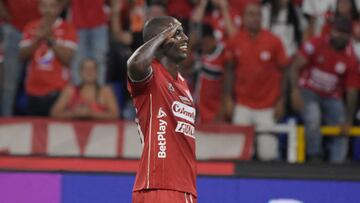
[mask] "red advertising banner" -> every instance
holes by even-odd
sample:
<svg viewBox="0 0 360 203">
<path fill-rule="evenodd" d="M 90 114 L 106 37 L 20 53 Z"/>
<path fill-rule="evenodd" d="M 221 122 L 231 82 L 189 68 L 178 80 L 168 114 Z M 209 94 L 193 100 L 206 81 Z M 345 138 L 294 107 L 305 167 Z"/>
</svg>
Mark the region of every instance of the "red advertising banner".
<svg viewBox="0 0 360 203">
<path fill-rule="evenodd" d="M 118 121 L 109 122 L 89 121 L 69 121 L 35 118 L 0 118 L 0 154 L 33 156 L 66 157 L 112 158 L 136 159 L 140 157 L 142 149 L 139 138 L 136 124 L 132 122 Z M 210 125 L 208 126 L 197 126 L 195 135 L 197 142 L 197 147 L 196 152 L 198 160 L 247 160 L 251 158 L 251 154 L 253 143 L 254 128 L 229 125 Z"/>
</svg>

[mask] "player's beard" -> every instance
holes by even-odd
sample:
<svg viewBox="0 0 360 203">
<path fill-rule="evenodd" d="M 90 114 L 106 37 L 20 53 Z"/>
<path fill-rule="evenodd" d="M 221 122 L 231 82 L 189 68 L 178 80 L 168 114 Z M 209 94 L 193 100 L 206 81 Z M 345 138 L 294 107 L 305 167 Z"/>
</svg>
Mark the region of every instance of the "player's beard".
<svg viewBox="0 0 360 203">
<path fill-rule="evenodd" d="M 331 38 L 331 40 L 330 40 L 332 45 L 335 49 L 339 51 L 344 50 L 347 46 L 349 42 L 349 40 L 342 38 Z"/>
</svg>

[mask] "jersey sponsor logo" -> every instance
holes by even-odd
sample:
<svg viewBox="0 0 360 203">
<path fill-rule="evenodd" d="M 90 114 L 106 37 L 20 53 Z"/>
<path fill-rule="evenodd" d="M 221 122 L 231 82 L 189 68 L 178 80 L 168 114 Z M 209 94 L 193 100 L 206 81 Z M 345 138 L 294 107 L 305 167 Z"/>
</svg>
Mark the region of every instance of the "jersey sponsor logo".
<svg viewBox="0 0 360 203">
<path fill-rule="evenodd" d="M 41 47 L 42 51 L 37 52 L 35 55 L 35 60 L 39 65 L 39 69 L 43 70 L 44 71 L 50 71 L 54 68 L 51 65 L 55 57 L 55 55 L 53 51 L 51 50 L 44 50 L 46 49 L 45 47 Z M 44 55 L 41 55 L 42 54 Z"/>
<path fill-rule="evenodd" d="M 157 118 L 159 118 L 159 127 L 157 133 L 158 151 L 157 155 L 159 159 L 160 158 L 166 158 L 166 139 L 165 135 L 166 133 L 167 123 L 166 121 L 161 118 L 163 118 L 167 116 L 165 112 L 163 111 L 161 107 L 159 109 Z"/>
<path fill-rule="evenodd" d="M 162 118 L 168 115 L 163 111 L 163 110 L 160 106 L 157 118 Z"/>
<path fill-rule="evenodd" d="M 172 105 L 172 109 L 173 113 L 175 116 L 186 120 L 192 123 L 195 123 L 195 108 L 192 107 L 182 103 L 178 101 L 174 101 Z"/>
<path fill-rule="evenodd" d="M 185 122 L 178 121 L 177 124 L 175 131 L 181 133 L 182 133 L 187 136 L 194 138 L 195 138 L 194 136 L 195 130 L 194 126 Z"/>
<path fill-rule="evenodd" d="M 318 90 L 324 91 L 326 92 L 330 92 L 334 91 L 339 81 L 337 75 L 335 74 L 329 73 L 317 68 L 313 68 L 311 71 L 310 76 L 308 83 L 311 87 L 315 88 Z"/>
</svg>

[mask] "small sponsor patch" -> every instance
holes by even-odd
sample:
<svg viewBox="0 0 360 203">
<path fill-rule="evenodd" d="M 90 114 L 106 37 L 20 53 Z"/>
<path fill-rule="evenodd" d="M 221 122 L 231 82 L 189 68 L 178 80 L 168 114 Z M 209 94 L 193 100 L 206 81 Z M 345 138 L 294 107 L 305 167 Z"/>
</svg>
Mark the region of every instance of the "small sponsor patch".
<svg viewBox="0 0 360 203">
<path fill-rule="evenodd" d="M 183 134 L 190 137 L 195 138 L 194 136 L 195 130 L 194 126 L 185 122 L 178 121 L 177 124 L 175 131 Z"/>
<path fill-rule="evenodd" d="M 178 101 L 174 101 L 172 105 L 172 109 L 173 113 L 175 116 L 186 120 L 192 123 L 195 123 L 195 119 L 196 113 L 195 108 L 192 107 L 188 105 L 182 103 Z"/>
</svg>

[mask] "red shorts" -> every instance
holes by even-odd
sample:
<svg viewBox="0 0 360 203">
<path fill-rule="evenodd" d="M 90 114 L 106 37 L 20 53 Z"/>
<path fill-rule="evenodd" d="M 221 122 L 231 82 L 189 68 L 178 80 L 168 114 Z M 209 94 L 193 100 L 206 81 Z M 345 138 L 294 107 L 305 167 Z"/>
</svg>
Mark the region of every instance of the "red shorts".
<svg viewBox="0 0 360 203">
<path fill-rule="evenodd" d="M 132 197 L 132 203 L 197 203 L 196 196 L 195 198 L 192 194 L 178 191 L 170 190 L 140 190 L 142 191 L 137 191 L 133 192 Z"/>
</svg>

